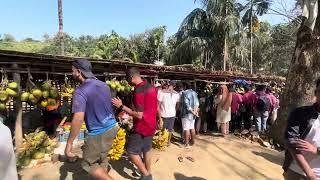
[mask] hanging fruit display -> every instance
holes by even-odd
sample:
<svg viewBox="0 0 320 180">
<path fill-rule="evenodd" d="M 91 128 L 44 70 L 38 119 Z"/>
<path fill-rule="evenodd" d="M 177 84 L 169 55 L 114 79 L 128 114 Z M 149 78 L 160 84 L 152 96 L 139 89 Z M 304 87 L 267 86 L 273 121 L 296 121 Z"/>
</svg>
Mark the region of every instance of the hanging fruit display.
<svg viewBox="0 0 320 180">
<path fill-rule="evenodd" d="M 112 147 L 111 148 L 108 153 L 108 159 L 115 161 L 120 159 L 122 156 L 123 155 L 126 141 L 126 133 L 125 129 L 121 128 L 118 131 L 116 138 L 113 141 Z"/>
<path fill-rule="evenodd" d="M 241 86 L 242 87 L 237 87 L 236 90 L 236 92 L 240 94 L 244 94 L 245 92 L 244 88 Z"/>
<path fill-rule="evenodd" d="M 61 93 L 62 97 L 72 97 L 73 94 L 75 90 L 71 85 L 69 81 L 67 81 L 63 86 L 62 84 Z"/>
<path fill-rule="evenodd" d="M 57 141 L 50 139 L 46 132 L 37 129 L 35 132 L 25 135 L 22 146 L 18 149 L 17 164 L 18 167 L 27 167 L 33 159 L 42 159 L 44 158 L 46 154 L 50 154 L 54 151 L 53 150 L 57 145 Z"/>
<path fill-rule="evenodd" d="M 59 91 L 53 84 L 51 80 L 46 80 L 48 81 L 43 82 L 41 86 L 40 87 L 42 88 L 37 87 L 29 88 L 27 88 L 27 91 L 23 92 L 20 96 L 20 99 L 22 102 L 26 102 L 32 105 L 34 105 L 38 104 L 42 107 L 45 108 L 49 105 L 51 106 L 55 106 L 57 103 L 56 99 L 59 97 Z M 28 89 L 32 89 L 30 90 L 28 91 Z"/>
<path fill-rule="evenodd" d="M 154 136 L 153 139 L 152 145 L 154 149 L 157 149 L 163 151 L 167 147 L 168 143 L 168 141 L 169 133 L 167 129 L 163 130 L 165 131 L 159 130 L 157 131 Z"/>
<path fill-rule="evenodd" d="M 114 79 L 110 81 L 109 80 L 105 82 L 109 85 L 109 87 L 112 89 L 118 92 L 126 93 L 127 94 L 131 92 L 134 88 L 131 86 L 129 84 L 126 80 L 116 81 L 118 80 Z"/>
<path fill-rule="evenodd" d="M 208 96 L 212 95 L 214 91 L 214 90 L 218 88 L 218 85 L 210 83 L 209 83 L 205 86 L 204 90 L 204 94 L 206 94 Z"/>
<path fill-rule="evenodd" d="M 19 89 L 18 84 L 17 82 L 9 82 L 6 75 L 4 74 L 2 74 L 2 80 L 0 84 L 0 111 L 6 109 L 6 106 L 7 102 L 8 102 L 15 97 L 17 97 L 19 93 Z"/>
</svg>

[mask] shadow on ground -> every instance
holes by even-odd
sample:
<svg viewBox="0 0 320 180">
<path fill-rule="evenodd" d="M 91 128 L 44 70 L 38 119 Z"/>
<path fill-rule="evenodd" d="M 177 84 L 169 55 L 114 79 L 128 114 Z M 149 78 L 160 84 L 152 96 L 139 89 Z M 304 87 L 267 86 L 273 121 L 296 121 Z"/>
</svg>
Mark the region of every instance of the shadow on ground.
<svg viewBox="0 0 320 180">
<path fill-rule="evenodd" d="M 260 156 L 273 163 L 280 165 L 282 165 L 282 160 L 277 156 L 275 156 L 271 154 L 263 152 L 260 152 L 252 151 L 252 153 L 258 156 Z"/>
<path fill-rule="evenodd" d="M 194 176 L 192 177 L 188 177 L 180 173 L 174 173 L 174 176 L 176 180 L 207 180 L 205 179 L 200 177 L 196 177 Z"/>
<path fill-rule="evenodd" d="M 217 162 L 221 163 L 229 167 L 229 169 L 245 179 L 251 178 L 249 177 L 253 174 L 257 175 L 264 179 L 272 179 L 265 174 L 259 171 L 259 170 L 254 167 L 243 161 L 239 158 L 231 154 L 222 147 L 218 146 L 217 144 L 213 142 L 213 143 L 207 140 L 201 139 L 198 140 L 206 143 L 210 143 L 215 146 L 215 147 L 221 151 L 226 155 L 233 159 L 233 160 L 238 162 L 242 164 L 250 169 L 250 173 L 246 174 L 245 174 L 241 171 L 239 169 L 235 169 L 233 164 L 232 162 L 228 162 L 223 160 L 218 157 L 213 153 L 206 148 L 208 147 L 202 146 L 200 144 L 200 148 L 201 148 L 208 153 L 215 159 L 217 160 Z"/>
<path fill-rule="evenodd" d="M 110 163 L 113 169 L 120 175 L 124 178 L 127 179 L 133 180 L 138 178 L 140 176 L 136 174 L 137 170 L 135 167 L 128 158 L 128 157 L 123 156 L 120 160 L 116 161 L 111 161 Z"/>
<path fill-rule="evenodd" d="M 183 139 L 181 137 L 174 135 L 172 135 L 171 142 L 171 143 L 175 145 L 180 146 L 182 145 Z"/>
<path fill-rule="evenodd" d="M 69 175 L 70 176 L 72 176 L 72 179 L 75 180 L 93 180 L 93 178 L 81 167 L 81 163 L 82 159 L 78 159 L 76 163 L 63 162 L 63 164 L 60 168 L 60 180 L 70 179 Z"/>
</svg>

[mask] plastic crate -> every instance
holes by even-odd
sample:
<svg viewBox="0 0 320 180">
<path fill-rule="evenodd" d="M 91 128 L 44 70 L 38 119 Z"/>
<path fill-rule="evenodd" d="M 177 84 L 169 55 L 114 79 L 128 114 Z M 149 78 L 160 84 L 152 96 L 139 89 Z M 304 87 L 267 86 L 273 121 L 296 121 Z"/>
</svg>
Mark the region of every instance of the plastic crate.
<svg viewBox="0 0 320 180">
<path fill-rule="evenodd" d="M 70 134 L 70 132 L 63 132 L 63 134 L 59 134 L 57 135 L 59 142 L 65 142 L 67 141 Z M 84 130 L 80 130 L 80 131 L 77 137 L 78 140 L 84 140 L 86 136 L 86 131 Z"/>
</svg>

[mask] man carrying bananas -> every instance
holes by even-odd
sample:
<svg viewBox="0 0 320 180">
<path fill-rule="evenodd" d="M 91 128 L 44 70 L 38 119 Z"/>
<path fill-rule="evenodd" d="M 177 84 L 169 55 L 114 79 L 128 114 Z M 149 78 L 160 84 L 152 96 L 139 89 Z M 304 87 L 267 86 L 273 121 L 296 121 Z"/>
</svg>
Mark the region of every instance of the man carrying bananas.
<svg viewBox="0 0 320 180">
<path fill-rule="evenodd" d="M 127 81 L 135 85 L 134 89 L 133 98 L 133 103 L 134 107 L 132 109 L 123 105 L 121 100 L 118 98 L 112 98 L 113 105 L 122 110 L 126 112 L 133 117 L 133 130 L 129 136 L 126 149 L 132 162 L 138 167 L 143 176 L 141 179 L 146 180 L 152 180 L 151 169 L 151 152 L 153 136 L 156 130 L 157 101 L 157 89 L 152 85 L 145 80 L 142 80 L 139 70 L 135 68 L 131 68 L 127 73 Z"/>
<path fill-rule="evenodd" d="M 97 179 L 109 180 L 113 178 L 108 175 L 108 161 L 107 157 L 109 149 L 110 149 L 117 134 L 118 128 L 111 103 L 110 88 L 106 83 L 96 79 L 91 70 L 92 68 L 91 64 L 88 60 L 80 59 L 72 63 L 72 72 L 74 79 L 82 84 L 75 90 L 73 97 L 72 109 L 73 115 L 71 132 L 66 144 L 65 154 L 69 160 L 74 158 L 75 156 L 72 152 L 72 143 L 77 136 L 84 120 L 88 131 L 88 136 L 86 137 L 83 152 L 83 158 L 82 167 L 92 176 Z"/>
</svg>

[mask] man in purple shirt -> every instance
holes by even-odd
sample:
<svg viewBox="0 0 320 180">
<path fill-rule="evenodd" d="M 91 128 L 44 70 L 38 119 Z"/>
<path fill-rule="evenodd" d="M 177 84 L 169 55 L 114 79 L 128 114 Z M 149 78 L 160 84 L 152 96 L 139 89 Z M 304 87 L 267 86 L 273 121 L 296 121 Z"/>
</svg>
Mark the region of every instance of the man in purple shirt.
<svg viewBox="0 0 320 180">
<path fill-rule="evenodd" d="M 72 127 L 70 135 L 68 139 L 65 151 L 66 156 L 70 159 L 76 156 L 72 153 L 72 143 L 77 136 L 84 121 L 88 131 L 88 136 L 86 137 L 83 152 L 83 158 L 82 167 L 96 179 L 103 179 L 107 180 L 112 179 L 108 174 L 107 168 L 109 164 L 108 163 L 107 154 L 112 145 L 113 141 L 117 134 L 118 128 L 114 115 L 111 102 L 111 98 L 109 86 L 105 83 L 96 79 L 91 70 L 92 68 L 91 63 L 87 60 L 81 59 L 72 63 L 73 78 L 82 84 L 74 91 L 72 109 L 73 114 Z"/>
</svg>

